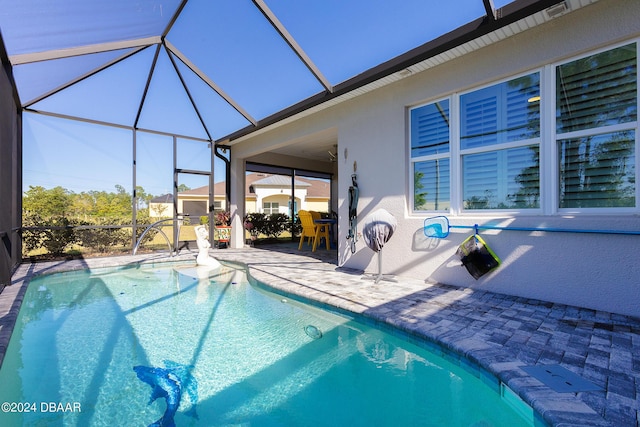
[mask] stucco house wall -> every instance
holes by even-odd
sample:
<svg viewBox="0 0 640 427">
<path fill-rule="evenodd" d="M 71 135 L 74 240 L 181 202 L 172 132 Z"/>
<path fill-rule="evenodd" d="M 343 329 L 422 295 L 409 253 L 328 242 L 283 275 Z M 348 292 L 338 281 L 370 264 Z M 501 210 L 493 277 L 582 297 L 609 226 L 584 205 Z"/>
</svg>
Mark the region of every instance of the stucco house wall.
<svg viewBox="0 0 640 427">
<path fill-rule="evenodd" d="M 359 240 L 355 255 L 347 248 L 348 216 L 348 189 L 352 172 L 357 174 L 360 191 L 358 229 L 360 233 L 368 215 L 380 208 L 387 209 L 398 221 L 398 228 L 382 252 L 384 273 L 415 277 L 441 283 L 605 310 L 613 312 L 640 316 L 640 266 L 636 252 L 640 244 L 640 236 L 500 231 L 488 231 L 480 233 L 502 260 L 501 267 L 476 281 L 464 269 L 455 253 L 459 244 L 470 234 L 470 230 L 455 230 L 445 239 L 426 238 L 422 231 L 424 219 L 434 215 L 412 213 L 408 149 L 408 109 L 413 106 L 543 67 L 625 41 L 635 41 L 640 34 L 640 2 L 633 0 L 601 0 L 593 4 L 511 37 L 344 102 L 245 138 L 232 147 L 232 166 L 242 168 L 243 160 L 312 133 L 335 128 L 338 140 L 337 185 L 339 224 L 338 264 L 371 272 L 377 272 L 377 255 Z M 452 224 L 469 225 L 488 223 L 524 227 L 556 227 L 578 229 L 601 229 L 640 230 L 639 210 L 632 214 L 566 215 L 545 211 L 540 215 L 496 214 L 489 211 L 481 215 L 461 214 L 456 216 L 447 214 Z M 545 140 L 543 135 L 541 146 L 555 147 L 555 141 Z"/>
<path fill-rule="evenodd" d="M 318 212 L 325 213 L 329 212 L 329 205 L 327 200 L 319 200 L 307 199 L 305 207 L 299 209 L 306 209 L 304 210 L 314 211 Z"/>
</svg>

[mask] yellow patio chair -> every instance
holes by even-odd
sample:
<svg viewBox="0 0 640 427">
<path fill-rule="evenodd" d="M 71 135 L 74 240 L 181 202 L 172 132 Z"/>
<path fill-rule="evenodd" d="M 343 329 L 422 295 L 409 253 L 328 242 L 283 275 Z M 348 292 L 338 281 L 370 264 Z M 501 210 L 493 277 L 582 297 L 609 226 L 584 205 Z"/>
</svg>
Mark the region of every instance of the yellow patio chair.
<svg viewBox="0 0 640 427">
<path fill-rule="evenodd" d="M 313 221 L 313 218 L 310 212 L 301 209 L 298 213 L 302 227 L 302 231 L 300 235 L 300 241 L 298 249 L 301 250 L 305 238 L 308 238 L 309 242 L 315 247 L 316 227 Z"/>
<path fill-rule="evenodd" d="M 329 224 L 318 224 L 314 221 L 321 219 L 322 217 L 320 213 L 315 211 L 310 211 L 311 217 L 312 215 L 314 225 L 316 229 L 315 239 L 313 247 L 314 252 L 318 244 L 320 244 L 320 238 L 325 237 L 326 246 L 327 250 L 330 250 L 329 231 Z"/>
</svg>

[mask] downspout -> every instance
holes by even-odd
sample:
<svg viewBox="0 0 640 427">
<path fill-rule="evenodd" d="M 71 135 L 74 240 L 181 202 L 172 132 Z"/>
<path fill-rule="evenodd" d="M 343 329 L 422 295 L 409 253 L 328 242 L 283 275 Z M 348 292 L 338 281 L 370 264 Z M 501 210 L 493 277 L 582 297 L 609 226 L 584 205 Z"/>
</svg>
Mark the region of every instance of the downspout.
<svg viewBox="0 0 640 427">
<path fill-rule="evenodd" d="M 230 212 L 230 208 L 231 202 L 230 198 L 231 186 L 231 182 L 230 160 L 225 157 L 222 153 L 218 151 L 219 149 L 226 150 L 230 150 L 230 146 L 214 144 L 214 149 L 212 150 L 215 156 L 223 160 L 225 169 L 225 211 Z M 210 241 L 214 242 L 214 235 L 215 221 L 211 213 L 210 222 Z M 213 188 L 214 183 L 210 185 L 211 203 L 213 205 L 215 196 Z M 210 183 L 215 180 L 213 174 L 210 177 Z M 231 241 L 227 242 L 227 247 L 231 246 Z"/>
<path fill-rule="evenodd" d="M 230 205 L 230 197 L 231 187 L 230 178 L 231 180 L 230 161 L 223 154 L 218 151 L 218 149 L 229 150 L 232 148 L 230 146 L 222 145 L 214 145 L 215 149 L 214 150 L 215 156 L 219 158 L 224 161 L 225 165 L 225 193 L 227 210 Z"/>
<path fill-rule="evenodd" d="M 295 241 L 295 235 L 294 231 L 295 223 L 295 201 L 296 199 L 295 192 L 296 170 L 291 168 L 291 174 L 292 178 L 291 183 L 291 200 L 290 198 L 291 208 L 290 227 L 291 241 Z"/>
</svg>

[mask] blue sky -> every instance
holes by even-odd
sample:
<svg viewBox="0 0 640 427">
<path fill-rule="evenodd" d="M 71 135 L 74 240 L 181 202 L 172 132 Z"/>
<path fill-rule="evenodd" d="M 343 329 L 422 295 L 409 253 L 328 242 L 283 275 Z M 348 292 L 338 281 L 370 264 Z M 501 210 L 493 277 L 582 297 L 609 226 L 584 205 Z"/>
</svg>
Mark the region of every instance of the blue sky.
<svg viewBox="0 0 640 427">
<path fill-rule="evenodd" d="M 438 1 L 434 0 L 321 0 L 265 0 L 268 6 L 333 86 L 361 72 L 484 15 L 483 0 Z M 218 1 L 190 0 L 166 39 L 192 62 L 254 119 L 261 119 L 323 90 L 322 86 L 272 28 L 250 0 Z M 133 3 L 128 0 L 61 0 L 55 3 L 45 0 L 26 0 L 22 2 L 0 0 L 0 24 L 9 54 L 66 48 L 83 43 L 89 44 L 157 35 L 166 25 L 177 0 L 143 0 Z M 24 124 L 25 161 L 24 168 L 24 185 L 61 186 L 76 191 L 92 189 L 111 190 L 116 183 L 129 189 L 131 185 L 131 131 L 25 114 Z M 214 141 L 247 125 L 248 121 L 179 61 L 175 61 L 182 76 L 181 81 L 168 54 L 161 51 L 137 124 L 141 128 L 208 138 L 183 87 L 184 81 Z M 154 45 L 33 105 L 35 109 L 130 126 L 134 126 L 155 52 Z M 27 102 L 131 50 L 127 50 L 21 65 L 14 68 L 21 100 Z M 166 176 L 172 177 L 172 164 L 167 164 L 165 143 L 161 137 L 153 137 L 155 142 L 140 143 L 141 148 L 153 147 L 146 156 L 138 159 L 138 183 L 154 194 L 167 191 Z M 495 7 L 501 7 L 509 1 L 495 0 Z M 157 173 L 160 167 L 169 167 L 169 173 Z"/>
<path fill-rule="evenodd" d="M 133 155 L 131 130 L 105 126 L 98 126 L 88 123 L 64 120 L 36 114 L 26 113 L 24 117 L 24 154 L 23 164 L 24 190 L 34 185 L 49 188 L 60 186 L 77 193 L 92 190 L 112 192 L 117 184 L 131 192 L 133 180 L 132 173 Z M 173 138 L 138 131 L 136 141 L 137 151 L 136 184 L 155 196 L 173 192 Z M 205 171 L 209 169 L 207 142 L 178 139 L 178 168 Z M 193 188 L 208 184 L 208 177 L 181 175 L 179 182 Z M 215 182 L 224 180 L 223 161 L 215 159 Z"/>
</svg>

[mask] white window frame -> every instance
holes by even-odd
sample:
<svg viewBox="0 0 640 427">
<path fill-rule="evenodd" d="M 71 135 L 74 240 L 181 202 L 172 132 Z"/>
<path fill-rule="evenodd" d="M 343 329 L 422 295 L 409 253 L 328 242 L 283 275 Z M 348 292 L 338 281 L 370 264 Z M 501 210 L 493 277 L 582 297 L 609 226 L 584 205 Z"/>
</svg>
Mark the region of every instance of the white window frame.
<svg viewBox="0 0 640 427">
<path fill-rule="evenodd" d="M 546 144 L 550 152 L 553 162 L 548 165 L 553 170 L 554 182 L 554 192 L 549 202 L 552 207 L 551 213 L 564 215 L 573 214 L 637 214 L 640 210 L 640 151 L 639 138 L 640 134 L 638 125 L 640 112 L 640 39 L 632 39 L 569 58 L 550 65 L 550 72 L 552 76 L 551 87 L 552 95 L 550 99 L 552 108 L 549 116 L 552 135 L 552 144 Z M 555 117 L 556 105 L 556 86 L 555 82 L 556 68 L 562 65 L 628 45 L 636 43 L 636 100 L 637 104 L 636 121 L 558 134 L 556 130 L 556 121 Z M 635 159 L 635 207 L 574 208 L 560 208 L 558 142 L 562 140 L 602 134 L 622 131 L 633 131 L 635 135 L 634 155 Z"/>
<path fill-rule="evenodd" d="M 407 134 L 409 177 L 408 205 L 411 213 L 416 215 L 433 214 L 443 214 L 444 210 L 415 210 L 414 167 L 415 163 L 449 157 L 450 161 L 450 215 L 496 216 L 502 214 L 512 215 L 623 214 L 640 214 L 640 117 L 635 117 L 637 121 L 585 130 L 556 134 L 556 68 L 571 62 L 634 43 L 636 44 L 636 81 L 637 115 L 640 115 L 640 38 L 635 38 L 549 64 L 466 90 L 452 93 L 448 96 L 441 96 L 420 104 L 408 107 L 407 112 L 408 129 Z M 629 130 L 635 132 L 635 162 L 636 196 L 635 207 L 583 208 L 559 208 L 560 202 L 558 145 L 560 140 L 592 135 Z M 460 136 L 460 96 L 537 72 L 540 76 L 540 136 L 536 138 L 462 150 Z M 540 166 L 540 208 L 522 209 L 484 209 L 472 210 L 463 208 L 462 155 L 535 145 L 539 146 Z M 422 156 L 413 158 L 411 151 L 411 110 L 446 100 L 449 102 L 449 153 Z"/>
<path fill-rule="evenodd" d="M 279 213 L 279 202 L 273 202 L 263 201 L 262 206 L 263 213 L 264 213 L 269 215 L 275 213 Z M 276 212 L 272 211 L 276 208 Z M 273 206 L 276 205 L 275 207 Z"/>
<path fill-rule="evenodd" d="M 411 116 L 411 110 L 446 101 L 449 103 L 449 152 L 443 153 L 433 154 L 415 157 L 412 157 L 411 136 L 409 131 L 409 157 L 410 177 L 409 181 L 410 189 L 410 207 L 413 212 L 436 212 L 445 213 L 450 212 L 453 207 L 453 201 L 452 196 L 454 180 L 453 182 L 452 165 L 453 160 L 451 154 L 453 141 L 452 138 L 452 109 L 453 97 L 444 97 L 425 103 L 413 107 L 408 110 L 408 117 L 409 129 L 412 129 Z M 449 159 L 449 166 L 450 198 L 449 203 L 451 207 L 449 209 L 435 210 L 419 210 L 415 209 L 415 183 L 414 176 L 415 164 L 427 161 L 432 161 L 446 158 Z"/>
<path fill-rule="evenodd" d="M 486 146 L 463 149 L 461 147 L 461 138 L 459 133 L 461 126 L 461 119 L 462 113 L 460 105 L 460 98 L 465 95 L 490 87 L 494 86 L 529 75 L 536 73 L 540 74 L 540 94 L 545 83 L 542 79 L 545 77 L 542 69 L 535 69 L 519 74 L 518 74 L 461 92 L 455 94 L 456 102 L 456 125 L 457 135 L 456 140 L 451 142 L 456 148 L 456 154 L 457 168 L 458 172 L 455 176 L 455 185 L 458 190 L 458 194 L 456 198 L 456 213 L 466 213 L 476 215 L 480 215 L 502 213 L 507 213 L 512 214 L 516 213 L 531 214 L 533 215 L 542 213 L 542 182 L 539 182 L 540 194 L 540 207 L 536 208 L 520 209 L 465 209 L 463 197 L 462 157 L 466 155 L 481 153 L 495 152 L 508 149 L 525 147 L 533 145 L 538 145 L 539 150 L 541 150 L 543 130 L 542 101 L 540 107 L 540 137 L 510 142 L 504 142 Z M 540 180 L 542 181 L 542 174 L 540 171 Z"/>
</svg>

